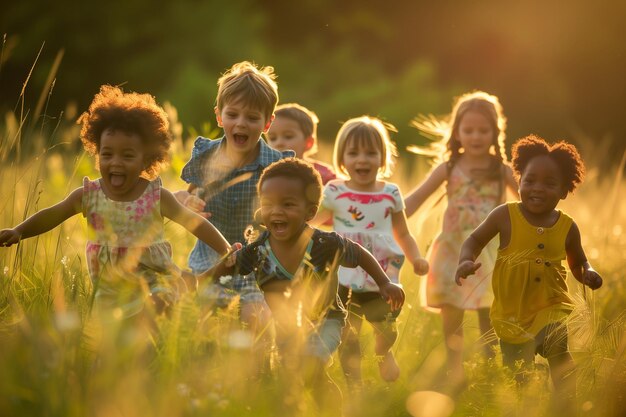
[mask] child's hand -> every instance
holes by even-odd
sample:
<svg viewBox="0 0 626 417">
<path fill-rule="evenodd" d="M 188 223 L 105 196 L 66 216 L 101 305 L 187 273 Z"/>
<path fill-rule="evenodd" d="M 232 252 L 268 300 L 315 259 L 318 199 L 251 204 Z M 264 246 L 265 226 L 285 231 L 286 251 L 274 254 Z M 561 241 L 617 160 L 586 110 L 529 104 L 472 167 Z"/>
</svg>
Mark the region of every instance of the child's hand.
<svg viewBox="0 0 626 417">
<path fill-rule="evenodd" d="M 582 280 L 583 284 L 588 286 L 593 290 L 597 289 L 601 287 L 603 283 L 603 281 L 601 277 L 595 270 L 591 269 L 587 269 L 583 271 Z"/>
<path fill-rule="evenodd" d="M 378 288 L 383 299 L 391 306 L 392 312 L 401 308 L 404 302 L 405 298 L 405 294 L 402 288 L 397 284 L 391 282 L 387 282 Z"/>
<path fill-rule="evenodd" d="M 202 211 L 205 209 L 206 202 L 197 196 L 186 191 L 179 191 L 174 194 L 176 198 L 182 205 L 208 219 L 211 217 L 211 213 Z"/>
<path fill-rule="evenodd" d="M 417 258 L 413 263 L 414 273 L 418 275 L 424 275 L 428 273 L 429 269 L 429 265 L 427 260 L 423 258 Z"/>
<path fill-rule="evenodd" d="M 242 248 L 242 244 L 238 242 L 235 242 L 231 247 L 229 251 L 225 257 L 224 263 L 227 268 L 233 267 L 235 265 L 236 259 L 236 252 L 240 249 Z"/>
<path fill-rule="evenodd" d="M 21 234 L 14 229 L 4 229 L 0 231 L 0 246 L 5 247 L 9 247 L 19 242 L 21 238 Z"/>
<path fill-rule="evenodd" d="M 468 276 L 473 274 L 480 268 L 481 264 L 480 262 L 477 263 L 469 260 L 465 260 L 458 265 L 457 270 L 455 276 L 455 281 L 457 285 L 462 286 L 461 279 L 466 279 Z"/>
</svg>

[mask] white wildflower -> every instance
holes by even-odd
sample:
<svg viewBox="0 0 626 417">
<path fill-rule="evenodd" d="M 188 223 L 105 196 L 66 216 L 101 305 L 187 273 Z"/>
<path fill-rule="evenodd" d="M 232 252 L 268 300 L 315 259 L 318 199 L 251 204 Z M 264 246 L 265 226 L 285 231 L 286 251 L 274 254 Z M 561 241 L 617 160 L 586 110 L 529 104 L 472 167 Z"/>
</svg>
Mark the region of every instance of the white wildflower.
<svg viewBox="0 0 626 417">
<path fill-rule="evenodd" d="M 219 278 L 219 281 L 221 285 L 225 285 L 229 283 L 232 279 L 232 277 L 231 275 L 227 275 Z"/>
</svg>

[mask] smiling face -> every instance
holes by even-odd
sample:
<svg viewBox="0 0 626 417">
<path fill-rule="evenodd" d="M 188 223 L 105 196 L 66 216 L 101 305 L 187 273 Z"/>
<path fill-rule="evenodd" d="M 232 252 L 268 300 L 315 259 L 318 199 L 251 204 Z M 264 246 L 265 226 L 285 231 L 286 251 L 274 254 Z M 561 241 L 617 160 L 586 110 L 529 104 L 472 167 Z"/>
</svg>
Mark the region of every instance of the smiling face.
<svg viewBox="0 0 626 417">
<path fill-rule="evenodd" d="M 273 116 L 270 120 L 266 120 L 266 116 L 261 110 L 252 108 L 240 101 L 225 104 L 221 110 L 217 108 L 215 109 L 218 125 L 223 128 L 226 139 L 228 152 L 232 152 L 233 155 L 243 158 L 248 157 L 256 148 L 261 134 L 269 129 Z"/>
<path fill-rule="evenodd" d="M 470 110 L 463 115 L 458 127 L 456 138 L 460 143 L 466 155 L 471 156 L 481 156 L 488 155 L 491 147 L 494 143 L 494 138 L 495 132 L 488 118 L 478 111 Z"/>
<path fill-rule="evenodd" d="M 135 134 L 131 134 L 118 130 L 107 129 L 101 134 L 100 146 L 98 152 L 99 166 L 106 195 L 112 199 L 122 201 L 129 201 L 135 199 L 142 186 L 140 176 L 146 167 L 144 148 L 141 138 Z"/>
<path fill-rule="evenodd" d="M 521 175 L 519 189 L 522 205 L 525 210 L 534 215 L 546 215 L 551 213 L 556 207 L 560 199 L 565 199 L 567 192 L 559 168 L 555 161 L 547 155 L 541 155 L 533 158 L 529 161 Z"/>
<path fill-rule="evenodd" d="M 291 242 L 297 241 L 309 220 L 313 218 L 317 210 L 316 206 L 307 201 L 302 181 L 297 178 L 279 177 L 265 179 L 260 188 L 260 212 L 262 220 L 270 234 L 273 240 Z"/>
<path fill-rule="evenodd" d="M 292 150 L 296 153 L 296 157 L 302 159 L 306 151 L 310 149 L 313 143 L 313 138 L 305 136 L 298 122 L 290 118 L 277 115 L 266 135 L 268 143 L 274 149 L 282 151 L 288 150 Z"/>
<path fill-rule="evenodd" d="M 379 171 L 382 165 L 382 155 L 381 151 L 366 141 L 362 140 L 349 140 L 344 150 L 342 158 L 342 163 L 350 178 L 346 183 L 351 189 L 362 191 L 374 191 L 376 184 Z"/>
</svg>

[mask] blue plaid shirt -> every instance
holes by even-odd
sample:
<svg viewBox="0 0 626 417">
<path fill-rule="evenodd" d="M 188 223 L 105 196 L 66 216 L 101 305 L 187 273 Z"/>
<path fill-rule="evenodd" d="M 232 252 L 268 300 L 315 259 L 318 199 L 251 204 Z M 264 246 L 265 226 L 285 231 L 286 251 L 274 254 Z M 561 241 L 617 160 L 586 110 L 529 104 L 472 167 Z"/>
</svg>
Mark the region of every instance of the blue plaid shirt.
<svg viewBox="0 0 626 417">
<path fill-rule="evenodd" d="M 249 164 L 237 169 L 222 174 L 212 171 L 212 158 L 226 138 L 212 140 L 202 137 L 198 137 L 195 142 L 191 157 L 182 170 L 181 178 L 186 182 L 204 189 L 203 195 L 199 196 L 206 201 L 205 211 L 211 213 L 210 221 L 224 236 L 231 243 L 244 241 L 244 232 L 247 226 L 252 223 L 258 204 L 256 187 L 263 169 L 272 163 L 285 157 L 296 156 L 293 151 L 280 152 L 269 147 L 263 139 L 259 139 L 260 149 L 256 160 Z M 218 254 L 203 242 L 198 240 L 189 257 L 188 263 L 191 269 L 196 273 L 206 270 L 219 258 Z"/>
</svg>

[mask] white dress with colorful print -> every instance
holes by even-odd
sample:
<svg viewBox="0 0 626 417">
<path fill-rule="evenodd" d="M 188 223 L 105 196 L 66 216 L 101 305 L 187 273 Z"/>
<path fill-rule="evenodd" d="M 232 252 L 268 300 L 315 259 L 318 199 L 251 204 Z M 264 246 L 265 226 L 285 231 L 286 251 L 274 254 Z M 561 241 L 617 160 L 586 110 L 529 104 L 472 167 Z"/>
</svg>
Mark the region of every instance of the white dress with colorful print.
<svg viewBox="0 0 626 417">
<path fill-rule="evenodd" d="M 493 239 L 483 250 L 477 261 L 483 264 L 470 279 L 464 280 L 462 286 L 455 285 L 455 275 L 462 243 L 500 202 L 502 198 L 503 186 L 500 180 L 474 180 L 456 166 L 450 171 L 446 191 L 448 203 L 444 215 L 442 231 L 435 239 L 428 252 L 429 272 L 426 279 L 422 279 L 421 302 L 424 307 L 439 308 L 445 304 L 462 309 L 490 308 L 493 300 L 493 293 L 491 289 L 491 277 L 494 269 L 498 239 Z"/>
<path fill-rule="evenodd" d="M 159 293 L 162 298 L 173 300 L 177 295 L 172 286 L 172 278 L 180 276 L 180 271 L 172 261 L 172 248 L 164 238 L 163 221 L 160 204 L 161 190 L 161 182 L 159 178 L 149 182 L 145 190 L 139 198 L 130 202 L 110 200 L 104 193 L 99 179 L 91 181 L 86 176 L 83 181 L 83 214 L 87 220 L 89 237 L 86 249 L 86 256 L 90 275 L 96 290 L 96 299 L 101 307 L 120 307 L 124 316 L 130 316 L 142 310 L 146 297 L 153 293 Z"/>
<path fill-rule="evenodd" d="M 336 232 L 358 243 L 372 253 L 391 280 L 395 283 L 399 283 L 399 271 L 404 260 L 403 252 L 393 238 L 392 219 L 392 214 L 404 210 L 404 203 L 397 185 L 386 182 L 382 190 L 374 192 L 367 192 L 352 190 L 346 185 L 344 180 L 332 180 L 325 186 L 322 206 L 333 212 L 333 224 Z M 379 288 L 373 279 L 361 268 L 345 268 L 341 267 L 338 272 L 340 284 L 351 289 L 355 292 L 378 292 Z"/>
</svg>

